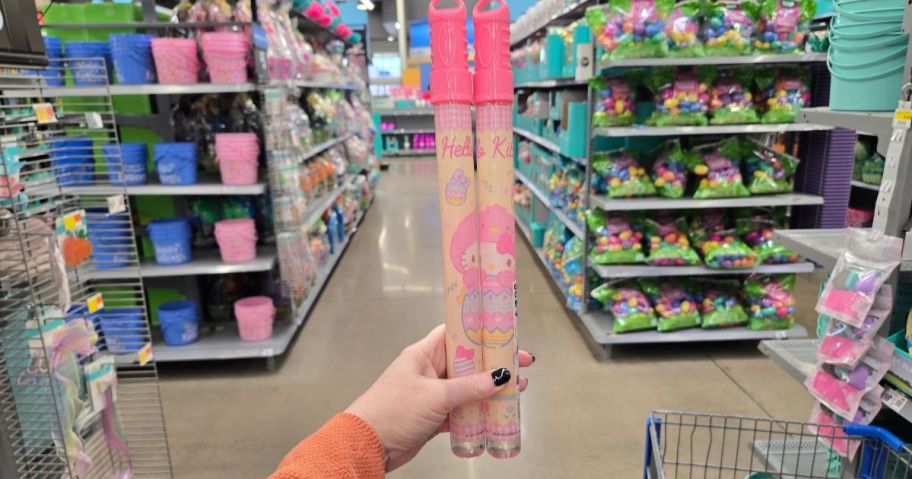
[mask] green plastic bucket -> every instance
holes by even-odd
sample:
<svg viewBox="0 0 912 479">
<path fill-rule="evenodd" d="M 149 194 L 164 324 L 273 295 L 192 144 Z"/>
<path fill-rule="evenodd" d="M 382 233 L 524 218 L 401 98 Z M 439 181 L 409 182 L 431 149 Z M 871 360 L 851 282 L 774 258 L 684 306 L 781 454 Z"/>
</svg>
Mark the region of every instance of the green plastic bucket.
<svg viewBox="0 0 912 479">
<path fill-rule="evenodd" d="M 901 35 L 894 38 L 890 38 L 844 41 L 838 38 L 831 38 L 831 45 L 828 51 L 828 57 L 835 63 L 841 65 L 850 65 L 863 68 L 866 63 L 871 67 L 898 57 L 905 57 L 908 46 L 908 35 Z M 877 59 L 875 63 L 869 62 L 872 57 Z"/>
<path fill-rule="evenodd" d="M 882 58 L 860 64 L 850 65 L 835 63 L 831 54 L 827 62 L 831 75 L 830 98 L 830 108 L 834 110 L 853 111 L 890 111 L 895 110 L 899 96 L 905 64 L 905 54 L 892 61 Z"/>
<path fill-rule="evenodd" d="M 853 11 L 846 8 L 838 2 L 834 5 L 835 17 L 848 24 L 852 24 L 872 22 L 893 21 L 897 20 L 901 23 L 904 11 L 904 6 L 888 8 L 871 8 L 859 9 Z"/>
<path fill-rule="evenodd" d="M 845 39 L 865 39 L 878 38 L 887 35 L 902 33 L 902 26 L 901 22 L 891 21 L 856 23 L 847 23 L 839 18 L 834 18 L 831 23 L 830 28 L 830 32 L 831 36 L 838 36 Z"/>
</svg>

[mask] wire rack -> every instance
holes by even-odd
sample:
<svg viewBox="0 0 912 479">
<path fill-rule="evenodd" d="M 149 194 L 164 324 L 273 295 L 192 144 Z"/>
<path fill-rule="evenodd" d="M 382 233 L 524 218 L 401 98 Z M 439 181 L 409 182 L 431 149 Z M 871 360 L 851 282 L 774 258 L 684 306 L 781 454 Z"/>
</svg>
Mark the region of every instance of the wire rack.
<svg viewBox="0 0 912 479">
<path fill-rule="evenodd" d="M 0 220 L 0 440 L 0 476 L 25 478 L 72 477 L 86 478 L 122 476 L 131 472 L 134 477 L 172 477 L 172 473 L 154 355 L 150 357 L 151 343 L 146 300 L 139 274 L 139 256 L 127 193 L 105 196 L 82 194 L 79 189 L 94 186 L 123 186 L 125 173 L 110 94 L 108 73 L 104 58 L 56 60 L 46 69 L 0 68 Z M 112 357 L 117 377 L 115 409 L 122 434 L 112 439 L 104 414 L 82 414 L 72 427 L 92 465 L 87 470 L 74 467 L 73 442 L 62 440 L 69 433 L 61 417 L 68 407 L 60 386 L 49 369 L 49 354 L 44 334 L 45 312 L 54 307 L 66 311 L 66 319 L 83 318 L 93 325 L 98 339 L 92 353 L 78 355 L 80 368 L 102 357 Z M 59 247 L 54 229 L 57 220 L 71 214 L 84 212 L 92 251 L 81 265 L 60 270 L 51 255 L 67 255 L 66 248 Z M 92 96 L 58 98 L 49 94 L 74 84 L 95 86 Z M 97 272 L 116 268 L 123 272 L 118 280 L 102 280 Z M 104 308 L 88 313 L 98 294 L 103 298 Z M 87 394 L 84 383 L 79 394 L 83 400 Z M 115 441 L 122 439 L 128 454 Z M 65 300 L 67 290 L 71 299 L 69 308 Z"/>
</svg>

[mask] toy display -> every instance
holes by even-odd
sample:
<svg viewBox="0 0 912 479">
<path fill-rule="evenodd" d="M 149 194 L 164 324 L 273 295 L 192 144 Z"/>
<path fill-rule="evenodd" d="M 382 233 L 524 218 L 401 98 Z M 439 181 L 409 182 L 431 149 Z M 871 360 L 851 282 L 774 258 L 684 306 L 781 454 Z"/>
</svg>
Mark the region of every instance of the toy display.
<svg viewBox="0 0 912 479">
<path fill-rule="evenodd" d="M 590 84 L 593 89 L 598 90 L 593 112 L 592 123 L 593 127 L 629 126 L 634 123 L 634 104 L 636 100 L 636 75 L 628 74 L 623 76 L 601 77 L 590 80 Z"/>
<path fill-rule="evenodd" d="M 678 266 L 697 265 L 701 263 L 700 258 L 690 245 L 686 232 L 687 223 L 683 217 L 674 217 L 672 212 L 666 211 L 658 214 L 652 219 L 648 219 L 644 222 L 649 244 L 649 254 L 647 258 L 647 264 L 658 266 Z"/>
<path fill-rule="evenodd" d="M 737 280 L 721 279 L 703 280 L 698 286 L 698 293 L 697 298 L 702 319 L 702 328 L 707 329 L 741 326 L 748 322 L 748 316 L 741 303 L 740 293 L 740 284 Z"/>
<path fill-rule="evenodd" d="M 656 191 L 652 183 L 646 174 L 646 170 L 639 165 L 636 154 L 633 150 L 622 149 L 605 152 L 596 153 L 592 161 L 592 167 L 594 171 L 606 179 L 608 188 L 607 192 L 608 198 L 617 198 L 654 195 Z"/>
<path fill-rule="evenodd" d="M 664 68 L 655 68 L 646 81 L 653 93 L 655 104 L 655 110 L 645 123 L 650 126 L 662 127 L 671 126 L 687 126 L 691 125 L 704 126 L 708 124 L 707 113 L 710 99 L 709 90 L 709 82 L 712 76 L 712 68 L 680 69 Z"/>
<path fill-rule="evenodd" d="M 642 279 L 639 283 L 643 292 L 649 299 L 653 305 L 655 313 L 659 316 L 656 330 L 664 332 L 700 326 L 701 318 L 696 299 L 691 292 L 692 286 L 686 280 L 682 281 Z"/>
<path fill-rule="evenodd" d="M 701 177 L 698 188 L 693 197 L 700 199 L 738 197 L 749 196 L 749 192 L 744 185 L 739 166 L 743 149 L 739 141 L 735 137 L 716 143 L 702 146 L 695 149 L 699 159 L 691 164 L 691 170 Z"/>
<path fill-rule="evenodd" d="M 643 233 L 639 227 L 632 224 L 627 215 L 621 212 L 605 212 L 598 209 L 588 211 L 586 216 L 589 230 L 595 237 L 595 243 L 590 253 L 590 257 L 595 264 L 607 265 L 614 264 L 629 264 L 646 262 L 642 246 Z"/>
<path fill-rule="evenodd" d="M 746 279 L 744 285 L 745 298 L 750 306 L 750 316 L 748 327 L 752 330 L 767 330 L 790 329 L 794 323 L 794 316 L 795 308 L 792 293 L 795 283 L 795 274 L 773 275 L 754 274 Z"/>
<path fill-rule="evenodd" d="M 602 284 L 591 292 L 592 297 L 609 308 L 613 316 L 612 327 L 613 333 L 617 334 L 657 328 L 658 322 L 651 304 L 646 296 L 634 282 L 626 281 L 615 281 Z"/>
<path fill-rule="evenodd" d="M 816 0 L 759 0 L 759 24 L 755 34 L 753 46 L 756 51 L 766 53 L 798 53 L 802 51 L 809 27 L 809 23 L 816 11 Z"/>
</svg>

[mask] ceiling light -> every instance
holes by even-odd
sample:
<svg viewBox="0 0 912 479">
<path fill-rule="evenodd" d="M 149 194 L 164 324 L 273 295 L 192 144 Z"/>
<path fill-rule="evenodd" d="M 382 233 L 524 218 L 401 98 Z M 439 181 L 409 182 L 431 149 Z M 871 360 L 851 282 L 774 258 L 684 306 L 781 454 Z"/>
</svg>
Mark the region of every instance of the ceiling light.
<svg viewBox="0 0 912 479">
<path fill-rule="evenodd" d="M 388 42 L 395 42 L 395 38 L 392 36 L 388 36 L 387 39 Z"/>
<path fill-rule="evenodd" d="M 355 7 L 359 10 L 365 11 L 368 10 L 367 6 L 366 6 L 363 4 L 359 4 Z"/>
<path fill-rule="evenodd" d="M 400 22 L 396 21 L 398 22 L 395 22 L 395 28 L 396 30 L 400 30 L 401 26 Z"/>
<path fill-rule="evenodd" d="M 362 5 L 363 6 L 362 10 L 374 11 L 375 5 L 373 1 L 369 0 L 360 0 L 359 9 Z"/>
</svg>

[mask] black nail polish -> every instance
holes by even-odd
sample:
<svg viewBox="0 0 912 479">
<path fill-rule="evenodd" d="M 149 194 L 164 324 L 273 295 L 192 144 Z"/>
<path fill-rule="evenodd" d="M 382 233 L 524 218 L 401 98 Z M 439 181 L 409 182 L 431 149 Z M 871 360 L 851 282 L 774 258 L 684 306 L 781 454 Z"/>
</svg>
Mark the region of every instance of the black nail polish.
<svg viewBox="0 0 912 479">
<path fill-rule="evenodd" d="M 533 363 L 537 360 L 536 359 L 535 355 L 530 353 L 530 355 L 532 359 L 532 363 Z"/>
<path fill-rule="evenodd" d="M 500 368 L 492 372 L 492 376 L 493 380 L 495 386 L 500 386 L 507 383 L 510 379 L 511 375 L 508 369 L 504 368 Z"/>
</svg>

